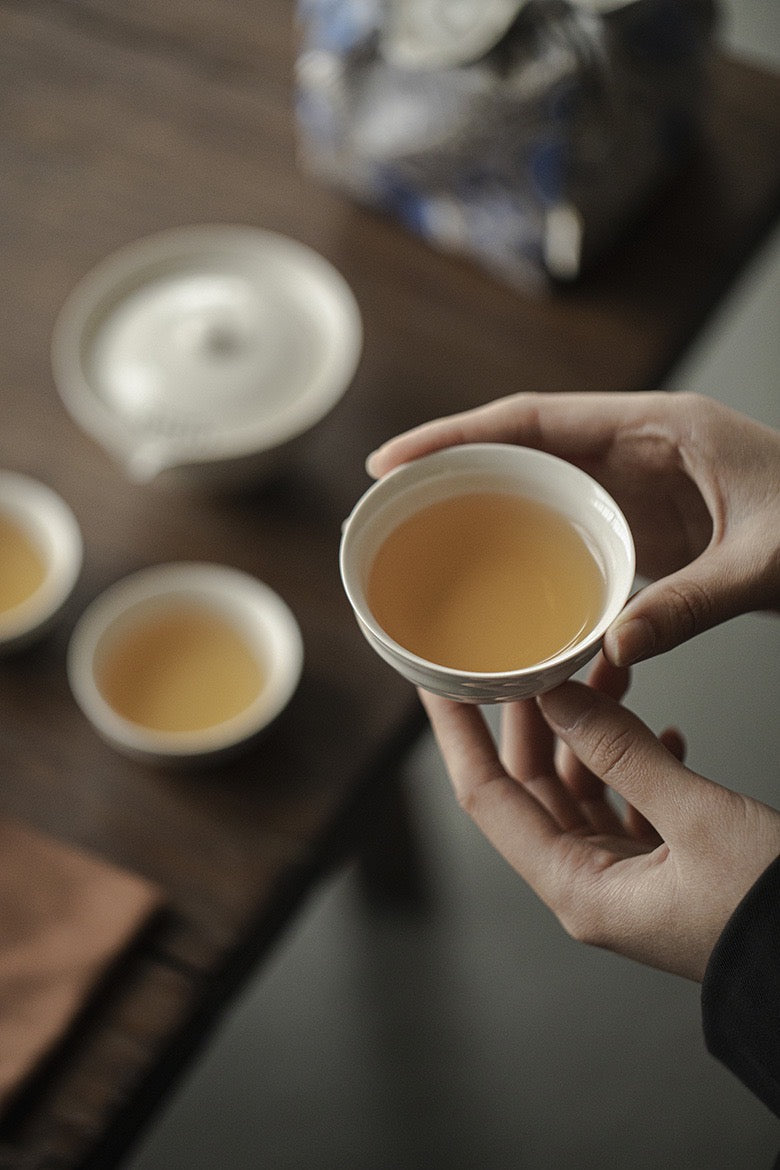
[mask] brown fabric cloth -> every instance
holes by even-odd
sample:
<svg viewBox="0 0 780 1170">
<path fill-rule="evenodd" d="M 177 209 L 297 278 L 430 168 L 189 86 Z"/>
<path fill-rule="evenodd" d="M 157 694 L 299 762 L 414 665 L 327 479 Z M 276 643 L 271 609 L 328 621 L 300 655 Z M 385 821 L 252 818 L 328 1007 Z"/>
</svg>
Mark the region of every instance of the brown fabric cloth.
<svg viewBox="0 0 780 1170">
<path fill-rule="evenodd" d="M 160 891 L 147 881 L 73 847 L 54 840 L 14 820 L 0 817 L 0 1113 L 26 1077 L 62 1037 L 108 968 L 161 904 Z"/>
</svg>

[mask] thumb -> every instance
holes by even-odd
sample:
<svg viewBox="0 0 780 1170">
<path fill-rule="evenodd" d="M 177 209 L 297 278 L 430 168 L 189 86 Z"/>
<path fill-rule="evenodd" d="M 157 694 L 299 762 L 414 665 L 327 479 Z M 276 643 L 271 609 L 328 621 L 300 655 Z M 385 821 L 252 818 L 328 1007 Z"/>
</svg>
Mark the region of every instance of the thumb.
<svg viewBox="0 0 780 1170">
<path fill-rule="evenodd" d="M 685 568 L 644 588 L 633 597 L 605 634 L 603 651 L 613 665 L 625 667 L 670 650 L 700 633 L 753 607 L 749 589 L 750 571 L 742 558 L 729 554 L 723 546 L 709 549 Z"/>
<path fill-rule="evenodd" d="M 707 782 L 683 766 L 639 718 L 608 696 L 580 683 L 568 682 L 538 697 L 537 702 L 546 721 L 586 768 L 619 794 L 651 823 L 666 840 L 675 836 L 689 805 L 690 785 Z"/>
</svg>

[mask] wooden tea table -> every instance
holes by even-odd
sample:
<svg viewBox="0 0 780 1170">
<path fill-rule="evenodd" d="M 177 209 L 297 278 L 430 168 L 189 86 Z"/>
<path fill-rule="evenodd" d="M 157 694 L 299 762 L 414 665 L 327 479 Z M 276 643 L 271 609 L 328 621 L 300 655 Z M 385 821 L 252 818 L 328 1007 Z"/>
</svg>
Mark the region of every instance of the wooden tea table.
<svg viewBox="0 0 780 1170">
<path fill-rule="evenodd" d="M 539 299 L 510 290 L 464 261 L 442 256 L 392 222 L 312 183 L 296 168 L 292 109 L 295 33 L 291 1 L 143 0 L 4 0 L 0 5 L 0 210 L 3 286 L 0 308 L 0 465 L 41 478 L 65 496 L 82 526 L 87 556 L 79 585 L 54 634 L 35 649 L 0 663 L 0 812 L 156 883 L 167 910 L 128 955 L 60 1047 L 7 1113 L 0 1140 L 2 1170 L 111 1166 L 122 1156 L 249 972 L 254 970 L 325 869 L 357 849 L 373 876 L 393 877 L 393 766 L 422 726 L 415 695 L 363 642 L 340 587 L 336 562 L 340 523 L 367 483 L 363 457 L 380 440 L 415 422 L 518 390 L 649 388 L 664 378 L 776 217 L 780 188 L 780 81 L 735 61 L 718 60 L 703 147 L 634 233 L 582 285 Z M 326 256 L 349 281 L 363 312 L 366 348 L 347 394 L 275 481 L 240 496 L 214 497 L 153 484 L 138 487 L 66 416 L 53 387 L 48 347 L 56 314 L 77 280 L 115 248 L 166 227 L 217 222 L 257 225 L 297 238 Z M 65 647 L 78 614 L 107 584 L 146 564 L 177 559 L 213 560 L 234 565 L 260 577 L 287 600 L 302 627 L 307 661 L 300 690 L 272 733 L 246 758 L 213 774 L 165 773 L 125 760 L 103 745 L 75 707 L 64 674 Z"/>
</svg>

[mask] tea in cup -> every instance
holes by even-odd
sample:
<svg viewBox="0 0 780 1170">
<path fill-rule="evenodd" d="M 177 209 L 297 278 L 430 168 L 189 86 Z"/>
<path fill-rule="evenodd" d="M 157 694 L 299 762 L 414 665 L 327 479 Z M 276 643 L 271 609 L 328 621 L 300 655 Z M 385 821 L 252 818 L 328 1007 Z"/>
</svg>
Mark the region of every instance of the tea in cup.
<svg viewBox="0 0 780 1170">
<path fill-rule="evenodd" d="M 502 444 L 469 444 L 443 450 L 398 468 L 368 489 L 344 525 L 340 557 L 343 583 L 363 633 L 381 656 L 417 685 L 452 698 L 477 702 L 505 701 L 539 694 L 569 677 L 597 652 L 605 631 L 630 595 L 634 576 L 634 548 L 628 525 L 618 506 L 597 482 L 573 465 L 538 450 Z"/>
<path fill-rule="evenodd" d="M 302 643 L 297 623 L 285 603 L 263 583 L 238 570 L 213 564 L 179 563 L 149 568 L 119 582 L 93 602 L 76 627 L 68 651 L 68 675 L 76 701 L 104 739 L 126 754 L 157 763 L 193 762 L 217 759 L 247 743 L 272 722 L 288 702 L 298 684 L 302 666 Z"/>
<path fill-rule="evenodd" d="M 83 544 L 79 526 L 71 510 L 57 493 L 42 483 L 25 475 L 9 471 L 0 471 L 0 652 L 17 650 L 41 635 L 49 628 L 74 588 L 82 564 Z"/>
</svg>

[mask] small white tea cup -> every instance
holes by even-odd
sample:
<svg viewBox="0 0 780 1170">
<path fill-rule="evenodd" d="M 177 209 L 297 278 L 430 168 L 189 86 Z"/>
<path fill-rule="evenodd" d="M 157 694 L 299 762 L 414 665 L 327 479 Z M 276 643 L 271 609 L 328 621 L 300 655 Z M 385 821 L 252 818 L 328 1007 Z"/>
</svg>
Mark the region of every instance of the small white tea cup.
<svg viewBox="0 0 780 1170">
<path fill-rule="evenodd" d="M 10 653 L 22 648 L 42 636 L 50 629 L 77 582 L 83 559 L 83 541 L 78 523 L 70 508 L 58 494 L 41 482 L 21 473 L 3 470 L 0 474 L 0 519 L 24 542 L 28 542 L 31 555 L 39 561 L 40 572 L 33 588 L 7 607 L 0 609 L 0 653 Z M 5 564 L 0 549 L 0 573 L 10 573 L 10 566 Z"/>
<path fill-rule="evenodd" d="M 528 698 L 557 686 L 576 672 L 598 652 L 606 630 L 624 606 L 634 583 L 635 554 L 632 536 L 622 511 L 604 488 L 582 470 L 551 454 L 520 446 L 488 443 L 461 445 L 442 450 L 396 468 L 367 490 L 344 523 L 340 551 L 340 567 L 343 584 L 362 633 L 380 656 L 416 686 L 459 701 L 491 703 Z M 598 563 L 605 584 L 602 608 L 596 624 L 572 645 L 541 662 L 523 668 L 489 673 L 458 670 L 422 658 L 394 640 L 376 620 L 367 598 L 367 584 L 372 564 L 384 540 L 404 521 L 430 504 L 457 496 L 482 492 L 509 493 L 547 505 L 568 519 L 581 534 Z"/>
<path fill-rule="evenodd" d="M 124 578 L 95 599 L 78 622 L 69 644 L 67 664 L 69 682 L 77 704 L 102 738 L 121 753 L 157 765 L 210 764 L 246 746 L 275 720 L 294 695 L 303 669 L 303 646 L 298 623 L 284 601 L 265 584 L 238 569 L 210 563 L 182 562 L 151 567 Z M 190 609 L 212 615 L 237 635 L 259 668 L 259 686 L 244 706 L 223 720 L 186 730 L 163 730 L 138 722 L 117 710 L 105 693 L 104 670 L 124 641 L 145 626 Z"/>
</svg>

